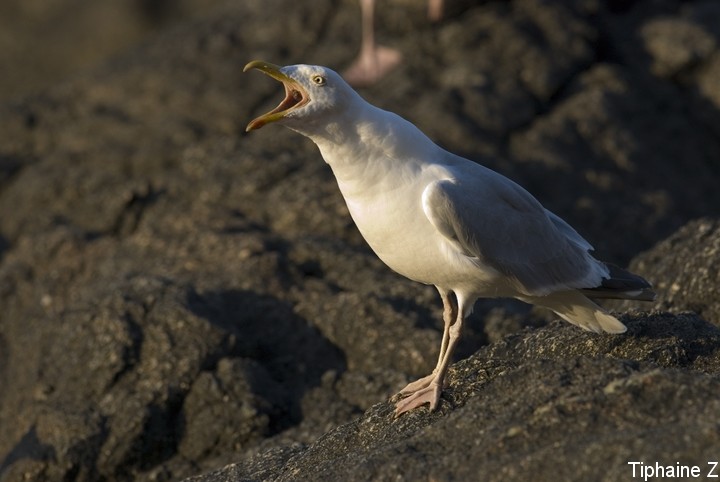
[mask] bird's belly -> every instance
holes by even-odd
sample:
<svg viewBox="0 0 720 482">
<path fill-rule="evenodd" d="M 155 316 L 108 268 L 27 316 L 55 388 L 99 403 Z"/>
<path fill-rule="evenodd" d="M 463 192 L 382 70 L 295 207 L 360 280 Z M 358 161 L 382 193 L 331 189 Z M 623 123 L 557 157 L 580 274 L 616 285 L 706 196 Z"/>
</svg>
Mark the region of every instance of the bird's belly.
<svg viewBox="0 0 720 482">
<path fill-rule="evenodd" d="M 484 292 L 484 285 L 491 285 L 496 273 L 491 268 L 484 269 L 469 258 L 456 251 L 451 245 L 436 229 L 425 215 L 420 204 L 393 203 L 391 208 L 384 202 L 370 203 L 365 199 L 361 206 L 348 202 L 350 212 L 360 232 L 378 257 L 389 267 L 398 273 L 412 280 L 451 289 L 467 286 L 474 286 L 473 291 Z M 420 196 L 406 196 L 407 199 L 418 199 Z"/>
</svg>

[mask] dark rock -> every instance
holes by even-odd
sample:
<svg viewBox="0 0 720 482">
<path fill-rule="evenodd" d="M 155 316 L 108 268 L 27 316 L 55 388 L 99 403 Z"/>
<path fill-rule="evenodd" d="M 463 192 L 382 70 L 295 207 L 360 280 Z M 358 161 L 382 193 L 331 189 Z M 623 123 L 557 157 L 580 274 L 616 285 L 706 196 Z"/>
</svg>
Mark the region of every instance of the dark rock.
<svg viewBox="0 0 720 482">
<path fill-rule="evenodd" d="M 39 2 L 32 4 L 18 0 L 5 0 L 0 6 L 0 29 L 5 33 L 0 39 L 0 64 L 11 68 L 3 68 L 4 75 L 0 79 L 0 98 L 16 97 L 61 82 L 78 71 L 89 69 L 165 29 L 201 16 L 220 4 L 222 0 L 185 0 L 170 2 L 164 0 L 106 1 L 81 0 L 74 2 Z"/>
<path fill-rule="evenodd" d="M 659 236 L 666 236 L 681 225 L 680 220 L 692 218 L 694 213 L 714 212 L 717 192 L 708 181 L 715 179 L 719 171 L 720 145 L 705 142 L 706 127 L 703 120 L 690 110 L 676 88 L 668 84 L 649 82 L 647 78 L 606 64 L 597 64 L 580 75 L 568 96 L 559 102 L 553 111 L 535 121 L 529 129 L 512 137 L 510 147 L 516 161 L 527 166 L 526 185 L 541 198 L 557 199 L 558 191 L 567 193 L 561 207 L 552 199 L 547 204 L 558 213 L 578 220 L 576 227 L 593 243 L 604 258 L 625 263 L 624 250 L 636 252 L 650 247 Z M 681 189 L 681 184 L 689 177 L 699 180 L 692 190 Z M 689 125 L 697 125 L 697 131 L 685 131 Z M 554 174 L 552 179 L 547 178 L 548 170 Z"/>
<path fill-rule="evenodd" d="M 268 470 L 266 463 L 268 455 L 187 480 L 192 482 L 242 480 L 384 480 L 429 477 L 442 480 L 471 480 L 482 474 L 483 480 L 556 480 L 595 479 L 601 466 L 603 476 L 614 480 L 631 479 L 630 461 L 658 461 L 671 466 L 677 461 L 707 469 L 720 440 L 714 426 L 720 405 L 715 394 L 720 385 L 720 330 L 692 315 L 625 315 L 629 328 L 627 336 L 591 335 L 559 322 L 538 331 L 512 336 L 455 365 L 439 412 L 430 415 L 424 409 L 395 419 L 390 403 L 379 403 L 357 420 L 329 432 L 308 448 L 287 452 L 274 461 L 276 470 Z"/>
<path fill-rule="evenodd" d="M 631 268 L 654 282 L 658 297 L 652 308 L 674 312 L 693 311 L 706 320 L 720 326 L 720 291 L 718 285 L 720 278 L 720 220 L 706 218 L 690 222 L 667 239 L 657 244 L 653 249 L 641 254 L 634 259 Z M 628 302 L 615 304 L 619 308 L 634 306 Z"/>
<path fill-rule="evenodd" d="M 601 469 L 611 480 L 628 478 L 627 460 L 707 462 L 717 456 L 717 331 L 716 280 L 715 220 L 720 214 L 717 180 L 720 169 L 719 52 L 715 2 L 450 1 L 446 19 L 432 26 L 416 2 L 387 2 L 379 7 L 378 38 L 404 51 L 404 63 L 381 82 L 361 93 L 375 104 L 406 116 L 452 151 L 467 155 L 518 180 L 595 244 L 602 258 L 623 264 L 694 219 L 708 217 L 638 258 L 635 268 L 657 285 L 658 307 L 673 313 L 624 314 L 630 333 L 615 337 L 590 335 L 510 300 L 483 300 L 476 305 L 457 357 L 473 356 L 456 365 L 439 412 L 416 411 L 394 421 L 387 398 L 406 382 L 433 369 L 440 340 L 440 306 L 436 291 L 393 275 L 369 250 L 351 221 L 331 173 L 312 143 L 276 125 L 245 136 L 245 123 L 281 98 L 277 85 L 258 75 L 241 75 L 242 64 L 256 58 L 282 63 L 308 62 L 343 68 L 357 49 L 359 21 L 355 2 L 257 1 L 230 2 L 189 22 L 186 9 L 174 21 L 161 2 L 132 3 L 162 34 L 94 69 L 0 106 L 0 461 L 2 481 L 177 480 L 205 472 L 204 480 L 361 480 L 406 477 L 517 479 L 593 479 Z M 49 34 L 34 48 L 46 48 L 56 38 Z M 96 2 L 72 2 L 73 8 L 92 8 Z"/>
<path fill-rule="evenodd" d="M 289 397 L 284 387 L 273 380 L 272 375 L 260 364 L 251 360 L 233 359 L 224 359 L 219 361 L 216 371 L 202 373 L 195 380 L 186 396 L 183 407 L 184 419 L 184 435 L 178 446 L 178 452 L 187 459 L 196 460 L 208 457 L 211 453 L 223 452 L 230 448 L 235 451 L 239 451 L 253 442 L 277 432 L 286 427 L 276 426 L 277 420 L 287 420 L 288 416 L 284 413 L 289 405 Z M 217 432 L 216 419 L 234 417 L 228 420 L 222 432 Z"/>
</svg>

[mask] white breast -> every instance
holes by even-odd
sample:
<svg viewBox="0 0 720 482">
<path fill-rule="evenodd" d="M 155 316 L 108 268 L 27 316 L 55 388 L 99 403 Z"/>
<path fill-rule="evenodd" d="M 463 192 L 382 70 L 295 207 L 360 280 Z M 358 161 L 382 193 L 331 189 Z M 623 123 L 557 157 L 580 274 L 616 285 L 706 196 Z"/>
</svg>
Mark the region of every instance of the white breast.
<svg viewBox="0 0 720 482">
<path fill-rule="evenodd" d="M 458 252 L 436 229 L 425 215 L 422 205 L 422 194 L 426 186 L 433 181 L 449 177 L 449 172 L 436 165 L 412 173 L 406 172 L 401 176 L 392 176 L 395 181 L 392 185 L 381 180 L 372 185 L 359 186 L 358 184 L 338 182 L 354 221 L 363 236 L 378 257 L 393 270 L 406 277 L 419 282 L 455 289 L 466 284 L 477 286 L 495 277 L 493 272 L 480 269 L 476 263 Z"/>
</svg>

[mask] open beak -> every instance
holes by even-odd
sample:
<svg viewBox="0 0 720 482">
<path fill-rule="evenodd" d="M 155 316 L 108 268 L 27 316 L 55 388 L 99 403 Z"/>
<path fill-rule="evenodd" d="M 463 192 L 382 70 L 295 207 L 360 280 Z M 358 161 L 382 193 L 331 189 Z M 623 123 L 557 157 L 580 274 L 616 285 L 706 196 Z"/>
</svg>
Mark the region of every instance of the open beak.
<svg viewBox="0 0 720 482">
<path fill-rule="evenodd" d="M 246 132 L 261 128 L 266 124 L 274 122 L 283 118 L 291 111 L 306 104 L 310 99 L 306 90 L 295 80 L 285 74 L 281 71 L 279 66 L 267 62 L 259 61 L 251 61 L 244 67 L 243 72 L 253 69 L 256 69 L 281 82 L 285 89 L 285 97 L 278 106 L 271 111 L 256 118 L 250 122 L 246 128 Z"/>
</svg>

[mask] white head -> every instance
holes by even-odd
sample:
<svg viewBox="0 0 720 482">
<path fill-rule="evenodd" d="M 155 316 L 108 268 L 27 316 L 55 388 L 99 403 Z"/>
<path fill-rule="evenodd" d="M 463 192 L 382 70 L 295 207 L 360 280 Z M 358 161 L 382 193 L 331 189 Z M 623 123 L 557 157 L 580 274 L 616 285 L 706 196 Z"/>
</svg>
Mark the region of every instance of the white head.
<svg viewBox="0 0 720 482">
<path fill-rule="evenodd" d="M 297 130 L 306 131 L 313 126 L 316 122 L 327 123 L 331 118 L 345 110 L 347 106 L 361 97 L 334 71 L 326 67 L 301 64 L 283 67 L 260 61 L 252 61 L 245 66 L 244 71 L 256 69 L 281 82 L 285 88 L 285 97 L 275 109 L 254 119 L 248 124 L 246 131 L 258 129 L 269 123 L 276 122 Z"/>
</svg>

